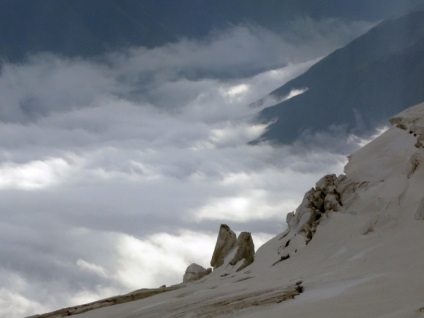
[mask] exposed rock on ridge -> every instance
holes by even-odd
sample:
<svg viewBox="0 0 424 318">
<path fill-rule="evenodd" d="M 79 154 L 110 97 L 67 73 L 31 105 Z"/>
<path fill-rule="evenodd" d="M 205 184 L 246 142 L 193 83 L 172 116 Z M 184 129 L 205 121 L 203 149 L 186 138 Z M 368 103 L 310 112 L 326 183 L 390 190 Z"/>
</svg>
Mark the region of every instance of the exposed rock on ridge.
<svg viewBox="0 0 424 318">
<path fill-rule="evenodd" d="M 306 192 L 302 201 L 298 208 L 293 212 L 287 214 L 286 219 L 288 228 L 279 239 L 280 245 L 277 250 L 279 257 L 273 264 L 274 265 L 289 259 L 301 249 L 307 245 L 313 238 L 321 221 L 326 218 L 332 213 L 339 212 L 343 206 L 342 199 L 343 195 L 352 184 L 350 180 L 344 175 L 337 177 L 334 173 L 323 177 L 316 183 L 315 187 Z"/>
<path fill-rule="evenodd" d="M 224 259 L 233 248 L 237 242 L 236 235 L 230 228 L 227 224 L 221 224 L 215 247 L 212 258 L 210 263 L 213 268 L 216 268 L 220 266 L 224 263 Z"/>
<path fill-rule="evenodd" d="M 237 240 L 236 247 L 236 252 L 233 258 L 229 263 L 231 265 L 236 265 L 239 261 L 243 261 L 242 265 L 236 269 L 239 271 L 246 267 L 252 263 L 253 263 L 254 259 L 255 250 L 253 240 L 251 236 L 251 233 L 247 232 L 241 232 Z"/>
<path fill-rule="evenodd" d="M 253 264 L 255 251 L 253 240 L 250 232 L 241 232 L 237 240 L 236 238 L 236 234 L 231 230 L 229 226 L 225 224 L 221 224 L 220 230 L 218 236 L 217 241 L 210 265 L 217 268 L 223 265 L 229 265 L 234 266 L 238 264 L 242 261 L 241 265 L 237 267 L 236 271 L 239 271 L 252 263 Z M 226 258 L 231 258 L 230 261 Z"/>
<path fill-rule="evenodd" d="M 286 218 L 289 228 L 293 230 L 297 233 L 303 233 L 306 239 L 306 244 L 311 240 L 322 217 L 329 213 L 339 211 L 341 206 L 343 205 L 341 201 L 341 196 L 337 189 L 339 182 L 342 177 L 337 178 L 335 174 L 325 176 L 317 182 L 315 187 L 308 191 L 305 195 L 302 202 L 295 212 L 288 213 Z"/>
<path fill-rule="evenodd" d="M 185 283 L 194 281 L 198 280 L 211 273 L 212 269 L 211 268 L 207 269 L 195 263 L 192 263 L 192 264 L 188 266 L 183 277 L 183 282 Z"/>
</svg>

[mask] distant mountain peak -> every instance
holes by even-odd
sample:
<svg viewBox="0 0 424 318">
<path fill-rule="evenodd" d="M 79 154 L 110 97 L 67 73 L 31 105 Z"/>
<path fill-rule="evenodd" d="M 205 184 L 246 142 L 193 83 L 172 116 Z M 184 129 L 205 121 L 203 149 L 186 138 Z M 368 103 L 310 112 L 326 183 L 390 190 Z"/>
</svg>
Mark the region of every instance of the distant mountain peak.
<svg viewBox="0 0 424 318">
<path fill-rule="evenodd" d="M 347 133 L 363 135 L 369 133 L 378 126 L 386 122 L 389 117 L 410 106 L 424 101 L 424 10 L 420 9 L 398 17 L 386 20 L 343 48 L 337 50 L 311 67 L 308 71 L 272 92 L 271 94 L 284 101 L 276 105 L 264 109 L 259 116 L 262 121 L 273 121 L 261 139 L 285 143 L 290 143 L 297 139 L 323 131 L 329 131 L 330 127 L 339 127 Z M 289 99 L 284 100 L 291 92 L 305 87 L 309 90 Z"/>
</svg>

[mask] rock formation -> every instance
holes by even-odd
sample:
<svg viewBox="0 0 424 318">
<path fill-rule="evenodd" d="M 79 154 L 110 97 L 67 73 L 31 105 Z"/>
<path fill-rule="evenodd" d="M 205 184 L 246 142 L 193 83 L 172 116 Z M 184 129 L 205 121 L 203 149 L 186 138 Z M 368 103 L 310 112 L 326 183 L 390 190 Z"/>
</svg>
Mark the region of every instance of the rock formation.
<svg viewBox="0 0 424 318">
<path fill-rule="evenodd" d="M 232 231 L 228 225 L 222 224 L 218 236 L 214 252 L 212 257 L 211 264 L 215 269 L 223 265 L 230 265 L 233 267 L 238 264 L 239 264 L 235 270 L 239 271 L 254 262 L 255 250 L 253 240 L 250 232 L 241 232 L 236 240 L 236 234 Z"/>
<path fill-rule="evenodd" d="M 242 265 L 236 269 L 239 271 L 244 268 L 253 263 L 254 259 L 255 250 L 253 240 L 250 232 L 241 232 L 237 240 L 236 247 L 236 252 L 232 260 L 228 263 L 231 265 L 236 265 L 239 261 L 243 261 Z"/>
<path fill-rule="evenodd" d="M 211 268 L 207 269 L 195 263 L 192 263 L 192 264 L 188 266 L 183 277 L 183 282 L 185 283 L 194 281 L 198 280 L 211 273 L 212 269 Z"/>
<path fill-rule="evenodd" d="M 306 246 L 313 238 L 321 221 L 332 213 L 336 212 L 340 212 L 343 206 L 342 199 L 347 192 L 354 192 L 351 181 L 345 174 L 338 177 L 333 174 L 325 176 L 318 181 L 315 186 L 306 193 L 301 203 L 295 212 L 288 213 L 286 217 L 288 228 L 278 240 L 282 242 L 278 249 L 278 257 L 273 264 L 274 265 L 289 259 L 300 249 Z M 347 203 L 349 201 L 351 196 L 348 195 Z"/>
<path fill-rule="evenodd" d="M 217 268 L 223 264 L 225 258 L 234 247 L 237 241 L 235 233 L 231 230 L 229 226 L 225 224 L 221 224 L 215 247 L 212 258 L 210 263 L 213 268 Z"/>
<path fill-rule="evenodd" d="M 322 216 L 331 212 L 338 212 L 341 206 L 342 206 L 340 193 L 337 190 L 338 183 L 343 177 L 338 178 L 333 174 L 331 175 L 326 175 L 317 182 L 315 188 L 313 188 L 306 193 L 301 204 L 295 212 L 288 213 L 286 218 L 289 228 L 294 230 L 295 232 L 304 234 L 308 243 L 311 240 L 322 217 Z"/>
</svg>

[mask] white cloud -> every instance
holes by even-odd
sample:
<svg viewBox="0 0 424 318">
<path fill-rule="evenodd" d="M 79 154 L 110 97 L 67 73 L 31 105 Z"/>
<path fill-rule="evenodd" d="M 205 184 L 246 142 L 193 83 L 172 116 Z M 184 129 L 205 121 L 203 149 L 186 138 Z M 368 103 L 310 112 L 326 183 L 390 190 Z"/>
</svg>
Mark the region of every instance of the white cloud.
<svg viewBox="0 0 424 318">
<path fill-rule="evenodd" d="M 28 190 L 35 189 L 40 189 L 51 186 L 58 183 L 68 175 L 71 173 L 71 166 L 68 161 L 62 158 L 48 158 L 45 160 L 37 160 L 20 164 L 12 162 L 5 162 L 0 165 L 0 189 L 6 189 L 11 188 Z"/>
<path fill-rule="evenodd" d="M 216 239 L 215 235 L 189 231 L 183 231 L 175 236 L 167 233 L 157 233 L 143 240 L 127 235 L 122 235 L 118 241 L 117 250 L 119 254 L 119 267 L 117 271 L 118 280 L 131 289 L 137 289 L 141 286 L 154 287 L 159 287 L 165 283 L 174 284 L 181 282 L 185 270 L 188 265 L 194 262 L 206 267 L 209 265 L 204 261 L 208 261 L 213 251 L 211 249 Z"/>
<path fill-rule="evenodd" d="M 106 270 L 101 266 L 91 263 L 88 262 L 82 259 L 78 259 L 76 263 L 77 266 L 83 270 L 85 270 L 96 274 L 104 278 L 106 278 L 108 274 Z"/>
<path fill-rule="evenodd" d="M 363 147 L 373 140 L 380 136 L 381 135 L 389 129 L 389 126 L 381 126 L 383 127 L 378 127 L 372 135 L 368 137 L 361 137 L 363 138 L 353 135 L 349 136 L 348 142 L 357 144 L 358 145 L 361 147 Z"/>
<path fill-rule="evenodd" d="M 278 219 L 282 217 L 284 212 L 289 212 L 295 209 L 298 204 L 298 202 L 294 200 L 285 200 L 279 203 L 275 202 L 272 197 L 265 190 L 255 189 L 257 190 L 244 191 L 239 196 L 215 198 L 208 202 L 201 208 L 193 212 L 193 216 L 197 221 L 210 220 L 214 220 L 217 222 L 230 222 L 236 220 L 239 222 L 243 222 L 259 220 L 263 220 Z"/>
<path fill-rule="evenodd" d="M 4 288 L 0 288 L 0 317 L 22 317 L 27 314 L 33 312 L 41 312 L 46 311 L 48 307 L 46 307 L 32 300 L 27 298 L 18 292 L 13 290 L 9 290 Z"/>
</svg>

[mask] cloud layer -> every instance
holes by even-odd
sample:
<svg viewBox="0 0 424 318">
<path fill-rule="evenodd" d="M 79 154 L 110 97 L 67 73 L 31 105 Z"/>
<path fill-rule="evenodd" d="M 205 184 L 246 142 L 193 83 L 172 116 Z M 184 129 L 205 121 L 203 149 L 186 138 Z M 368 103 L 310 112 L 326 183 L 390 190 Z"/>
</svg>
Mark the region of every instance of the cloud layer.
<svg viewBox="0 0 424 318">
<path fill-rule="evenodd" d="M 49 55 L 32 56 L 25 64 L 4 64 L 0 76 L 0 239 L 5 243 L 0 246 L 0 316 L 20 317 L 136 289 L 180 282 L 186 266 L 193 262 L 208 266 L 219 224 L 227 221 L 236 231 L 251 230 L 257 247 L 284 228 L 285 214 L 296 207 L 305 191 L 324 173 L 340 173 L 346 160 L 343 152 L 357 147 L 355 140 L 337 152 L 299 145 L 279 147 L 263 144 L 251 147 L 247 143 L 261 134 L 267 127 L 251 123 L 258 109 L 251 105 L 271 91 L 304 71 L 322 56 L 369 27 L 362 23 L 346 26 L 338 21 L 303 21 L 282 37 L 258 28 L 235 27 L 202 40 L 184 40 L 155 49 L 135 48 L 92 60 L 66 59 Z M 265 100 L 262 108 L 276 101 Z M 301 43 L 295 33 L 306 41 Z"/>
</svg>

